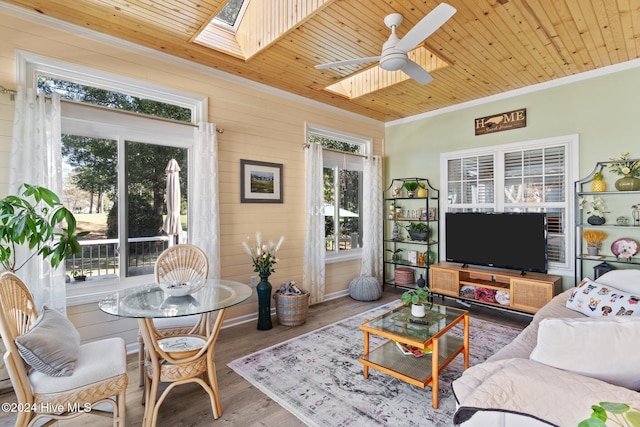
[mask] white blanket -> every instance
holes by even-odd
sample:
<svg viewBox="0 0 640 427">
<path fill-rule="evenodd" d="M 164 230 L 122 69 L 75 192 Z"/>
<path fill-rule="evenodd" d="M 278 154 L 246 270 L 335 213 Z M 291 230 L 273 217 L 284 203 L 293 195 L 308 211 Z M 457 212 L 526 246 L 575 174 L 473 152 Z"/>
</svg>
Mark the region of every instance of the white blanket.
<svg viewBox="0 0 640 427">
<path fill-rule="evenodd" d="M 477 411 L 498 411 L 524 415 L 557 426 L 574 426 L 591 416 L 592 411 L 591 406 L 603 401 L 625 403 L 640 409 L 640 393 L 570 372 L 557 369 L 526 359 L 515 358 L 483 363 L 467 370 L 464 375 L 453 383 L 453 390 L 457 400 L 461 405 L 454 417 L 454 424 L 459 424 L 469 420 Z"/>
</svg>

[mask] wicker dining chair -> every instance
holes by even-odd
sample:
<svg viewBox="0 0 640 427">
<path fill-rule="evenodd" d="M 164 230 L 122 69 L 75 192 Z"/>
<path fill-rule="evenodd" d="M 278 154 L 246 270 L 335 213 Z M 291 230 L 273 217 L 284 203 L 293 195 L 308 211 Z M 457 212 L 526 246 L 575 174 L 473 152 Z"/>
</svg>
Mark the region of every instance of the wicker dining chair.
<svg viewBox="0 0 640 427">
<path fill-rule="evenodd" d="M 46 420 L 46 426 L 61 419 L 73 418 L 85 414 L 85 410 L 90 409 L 90 413 L 113 417 L 113 427 L 124 427 L 126 411 L 126 390 L 128 379 L 126 372 L 126 353 L 124 339 L 117 337 L 79 344 L 79 335 L 71 323 L 62 315 L 45 307 L 39 317 L 32 295 L 19 277 L 8 271 L 0 274 L 0 334 L 6 348 L 4 362 L 13 386 L 19 407 L 30 409 L 17 411 L 16 427 L 31 426 Z M 77 351 L 68 352 L 62 336 L 70 336 L 75 343 L 67 347 Z M 111 403 L 114 412 L 100 410 L 96 405 Z M 71 366 L 61 371 L 57 370 L 61 366 Z M 58 338 L 58 343 L 51 339 L 52 335 Z M 31 369 L 25 361 L 38 368 Z M 60 359 L 68 360 L 60 365 Z"/>
<path fill-rule="evenodd" d="M 186 244 L 179 244 L 171 247 L 162 252 L 155 263 L 155 279 L 157 283 L 164 281 L 192 281 L 207 280 L 209 271 L 209 265 L 207 256 L 201 249 L 194 245 Z M 200 316 L 184 316 L 184 317 L 161 319 L 154 319 L 154 325 L 162 338 L 195 333 Z M 139 347 L 140 387 L 144 386 L 145 378 L 144 372 L 145 358 L 145 344 L 141 334 L 138 335 Z M 143 404 L 145 398 L 143 395 Z"/>
<path fill-rule="evenodd" d="M 138 319 L 141 324 L 140 331 L 147 345 L 145 364 L 143 370 L 146 377 L 144 387 L 145 409 L 143 427 L 153 427 L 157 424 L 159 409 L 162 403 L 174 387 L 184 384 L 193 383 L 200 385 L 209 396 L 210 403 L 214 419 L 218 419 L 222 412 L 217 381 L 216 368 L 214 358 L 214 347 L 224 316 L 223 312 L 219 312 L 207 336 L 192 334 L 187 335 L 191 339 L 199 339 L 202 344 L 198 349 L 173 352 L 165 351 L 162 342 L 173 338 L 164 338 L 155 327 L 152 319 Z M 168 384 L 161 392 L 160 383 Z"/>
</svg>

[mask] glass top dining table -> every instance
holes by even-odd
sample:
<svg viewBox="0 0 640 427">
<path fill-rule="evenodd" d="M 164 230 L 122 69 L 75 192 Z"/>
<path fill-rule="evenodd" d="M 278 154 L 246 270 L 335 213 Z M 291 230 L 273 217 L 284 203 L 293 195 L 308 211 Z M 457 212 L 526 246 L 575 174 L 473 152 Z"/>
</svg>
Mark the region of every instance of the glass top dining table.
<svg viewBox="0 0 640 427">
<path fill-rule="evenodd" d="M 202 314 L 225 309 L 241 303 L 248 299 L 252 295 L 252 290 L 248 285 L 234 281 L 218 279 L 208 279 L 203 287 L 195 293 L 184 296 L 169 296 L 155 283 L 147 284 L 117 291 L 107 296 L 99 302 L 99 308 L 106 313 L 121 317 L 142 318 L 171 318 Z"/>
</svg>

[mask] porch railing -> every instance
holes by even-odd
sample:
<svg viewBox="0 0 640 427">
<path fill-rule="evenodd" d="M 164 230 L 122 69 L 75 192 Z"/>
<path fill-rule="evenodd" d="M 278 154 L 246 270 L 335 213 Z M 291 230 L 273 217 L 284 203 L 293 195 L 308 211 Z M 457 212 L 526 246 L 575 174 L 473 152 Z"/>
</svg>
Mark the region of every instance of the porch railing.
<svg viewBox="0 0 640 427">
<path fill-rule="evenodd" d="M 78 256 L 73 256 L 66 259 L 66 273 L 71 278 L 78 275 L 86 276 L 90 278 L 116 276 L 120 275 L 120 248 L 118 239 L 96 239 L 94 240 L 83 240 L 79 241 L 82 248 L 82 254 Z M 158 256 L 168 247 L 169 236 L 154 236 L 152 237 L 128 238 L 129 247 L 127 265 L 129 275 L 135 275 L 147 272 L 153 267 Z"/>
</svg>

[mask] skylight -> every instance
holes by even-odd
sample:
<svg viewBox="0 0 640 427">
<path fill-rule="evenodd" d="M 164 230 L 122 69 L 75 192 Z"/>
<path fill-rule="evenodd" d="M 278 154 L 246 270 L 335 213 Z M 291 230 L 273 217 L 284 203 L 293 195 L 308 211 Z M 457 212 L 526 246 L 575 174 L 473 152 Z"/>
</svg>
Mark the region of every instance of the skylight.
<svg viewBox="0 0 640 427">
<path fill-rule="evenodd" d="M 411 79 L 401 71 L 386 71 L 378 66 L 373 66 L 362 71 L 351 75 L 336 83 L 324 88 L 328 91 L 349 99 L 353 99 Z M 423 46 L 419 46 L 408 53 L 408 57 L 428 72 L 432 72 L 450 65 L 438 57 Z"/>
<path fill-rule="evenodd" d="M 249 0 L 228 0 L 226 4 L 219 13 L 215 16 L 214 20 L 218 21 L 218 22 L 230 27 L 235 30 L 239 21 L 241 18 L 244 11 Z"/>
</svg>

